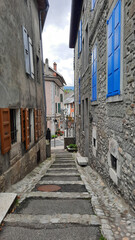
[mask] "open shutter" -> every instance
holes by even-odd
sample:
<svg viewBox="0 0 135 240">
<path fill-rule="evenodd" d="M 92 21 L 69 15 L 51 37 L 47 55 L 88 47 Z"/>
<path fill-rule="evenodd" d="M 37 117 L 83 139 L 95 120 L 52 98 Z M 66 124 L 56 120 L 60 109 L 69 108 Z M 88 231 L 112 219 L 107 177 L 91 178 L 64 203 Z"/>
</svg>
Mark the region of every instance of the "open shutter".
<svg viewBox="0 0 135 240">
<path fill-rule="evenodd" d="M 40 137 L 42 135 L 41 128 L 41 116 L 42 114 L 40 108 L 38 111 L 38 136 Z"/>
<path fill-rule="evenodd" d="M 119 94 L 120 92 L 120 50 L 121 34 L 121 1 L 119 0 L 114 10 L 114 94 Z"/>
<path fill-rule="evenodd" d="M 25 64 L 25 69 L 27 74 L 30 74 L 30 64 L 29 51 L 29 47 L 28 36 L 27 31 L 23 26 L 23 36 L 24 46 L 24 50 Z"/>
<path fill-rule="evenodd" d="M 30 61 L 30 74 L 33 79 L 34 79 L 34 68 L 33 55 L 33 48 L 32 41 L 29 36 L 28 40 L 29 38 L 29 47 Z"/>
<path fill-rule="evenodd" d="M 34 109 L 34 124 L 35 130 L 34 128 L 35 136 L 35 141 L 39 140 L 38 139 L 38 113 L 37 109 Z"/>
<path fill-rule="evenodd" d="M 97 99 L 97 49 L 96 44 L 95 46 L 92 53 L 92 101 L 96 101 Z"/>
<path fill-rule="evenodd" d="M 114 69 L 113 62 L 114 64 L 114 31 L 113 24 L 114 14 L 114 10 L 112 14 L 113 15 L 111 15 L 109 20 L 107 21 L 108 25 L 108 95 L 106 96 L 112 95 L 113 91 L 113 87 Z"/>
<path fill-rule="evenodd" d="M 21 110 L 21 128 L 22 142 L 26 141 L 25 140 L 25 111 L 22 107 Z"/>
<path fill-rule="evenodd" d="M 29 130 L 30 132 L 29 125 L 29 113 L 28 109 L 25 109 L 25 138 L 26 150 L 30 149 L 29 148 L 30 142 L 30 137 L 29 134 L 30 136 Z"/>
<path fill-rule="evenodd" d="M 1 152 L 3 155 L 8 152 L 11 148 L 11 137 L 10 122 L 10 110 L 7 108 L 3 108 L 5 109 L 0 109 L 0 125 L 1 141 Z"/>
</svg>

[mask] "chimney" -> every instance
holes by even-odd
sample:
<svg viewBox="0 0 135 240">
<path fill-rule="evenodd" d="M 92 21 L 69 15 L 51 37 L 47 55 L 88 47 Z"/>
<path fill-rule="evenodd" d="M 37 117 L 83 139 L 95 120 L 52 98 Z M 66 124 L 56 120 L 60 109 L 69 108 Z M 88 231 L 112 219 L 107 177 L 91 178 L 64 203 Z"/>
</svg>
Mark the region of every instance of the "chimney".
<svg viewBox="0 0 135 240">
<path fill-rule="evenodd" d="M 54 61 L 53 66 L 54 70 L 57 71 L 57 65 Z"/>
</svg>

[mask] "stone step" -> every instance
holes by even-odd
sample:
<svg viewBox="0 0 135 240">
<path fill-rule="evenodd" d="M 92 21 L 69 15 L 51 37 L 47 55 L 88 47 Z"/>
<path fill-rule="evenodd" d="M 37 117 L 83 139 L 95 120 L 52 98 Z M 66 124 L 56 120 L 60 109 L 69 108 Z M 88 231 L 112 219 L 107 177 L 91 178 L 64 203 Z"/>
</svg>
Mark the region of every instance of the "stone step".
<svg viewBox="0 0 135 240">
<path fill-rule="evenodd" d="M 97 226 L 101 225 L 100 219 L 95 215 L 90 215 L 86 214 L 82 215 L 78 214 L 65 214 L 47 215 L 41 215 L 17 214 L 10 214 L 9 216 L 8 214 L 4 221 L 6 223 L 12 223 L 21 225 L 22 224 L 26 224 L 27 226 L 33 224 L 41 224 L 56 223 L 75 223 L 88 225 Z"/>
<path fill-rule="evenodd" d="M 20 202 L 24 200 L 26 198 L 37 198 L 41 197 L 42 198 L 58 198 L 65 199 L 63 198 L 68 199 L 66 198 L 71 199 L 90 199 L 90 196 L 88 192 L 80 192 L 82 193 L 76 192 L 71 192 L 73 193 L 67 192 L 37 192 L 39 191 L 36 192 L 24 193 L 21 199 L 20 198 Z"/>
<path fill-rule="evenodd" d="M 79 177 L 80 176 L 79 173 L 74 173 L 70 172 L 72 173 L 66 172 L 64 171 L 59 173 L 55 173 L 51 171 L 49 174 L 48 172 L 44 175 L 47 176 L 53 176 L 51 175 L 56 176 L 64 176 L 62 175 L 69 176 L 78 176 Z"/>
<path fill-rule="evenodd" d="M 85 184 L 81 181 L 65 181 L 57 180 L 59 181 L 51 180 L 48 181 L 44 180 L 45 181 L 42 180 L 38 182 L 40 183 L 38 184 L 45 184 L 46 185 L 50 184 L 53 185 L 51 184 L 62 185 L 60 184 L 64 185 L 65 183 L 65 185 L 69 184 L 73 185 L 71 184 L 75 185 L 78 184 L 79 185 L 83 185 Z"/>
</svg>

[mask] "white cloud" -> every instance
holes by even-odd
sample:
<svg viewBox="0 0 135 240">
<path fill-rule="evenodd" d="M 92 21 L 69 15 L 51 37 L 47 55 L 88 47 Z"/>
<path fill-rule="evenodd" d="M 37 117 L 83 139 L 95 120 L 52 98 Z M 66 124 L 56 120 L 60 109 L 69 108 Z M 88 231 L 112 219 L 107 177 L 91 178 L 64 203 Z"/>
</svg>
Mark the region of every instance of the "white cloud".
<svg viewBox="0 0 135 240">
<path fill-rule="evenodd" d="M 42 39 L 43 37 L 43 45 L 44 59 L 47 58 L 49 59 L 49 64 L 52 68 L 54 62 L 56 62 L 58 66 L 57 70 L 64 78 L 68 86 L 69 85 L 73 85 L 74 80 L 73 73 L 73 50 L 69 48 L 69 40 L 70 20 L 70 11 L 69 6 L 67 10 L 65 8 L 63 23 L 65 23 L 64 28 L 61 23 L 57 24 L 56 22 L 58 22 L 59 16 L 56 16 L 56 18 L 53 18 L 52 14 L 53 12 L 53 15 L 55 10 L 57 11 L 58 9 L 53 9 L 53 3 L 52 5 L 52 9 L 50 9 L 50 14 L 46 25 L 45 23 L 45 28 L 43 32 Z M 61 1 L 62 5 L 63 4 L 62 0 L 58 0 Z M 49 21 L 50 18 L 50 23 Z"/>
</svg>

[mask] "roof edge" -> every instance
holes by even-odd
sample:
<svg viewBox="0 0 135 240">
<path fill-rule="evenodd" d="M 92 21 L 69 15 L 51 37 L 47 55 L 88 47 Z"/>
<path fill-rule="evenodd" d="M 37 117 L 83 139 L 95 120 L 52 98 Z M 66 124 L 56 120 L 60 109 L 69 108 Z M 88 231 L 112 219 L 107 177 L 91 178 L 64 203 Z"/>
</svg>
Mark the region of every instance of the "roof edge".
<svg viewBox="0 0 135 240">
<path fill-rule="evenodd" d="M 81 13 L 83 2 L 83 0 L 72 0 L 71 14 L 70 27 L 70 31 L 69 46 L 70 48 L 74 48 L 75 46 L 77 35 L 79 24 Z"/>
</svg>

